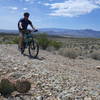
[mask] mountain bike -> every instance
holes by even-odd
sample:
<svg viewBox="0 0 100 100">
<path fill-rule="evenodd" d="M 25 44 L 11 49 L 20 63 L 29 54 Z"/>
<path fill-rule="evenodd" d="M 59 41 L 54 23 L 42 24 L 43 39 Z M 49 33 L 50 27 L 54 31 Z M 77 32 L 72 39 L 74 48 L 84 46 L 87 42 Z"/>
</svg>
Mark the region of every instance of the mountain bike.
<svg viewBox="0 0 100 100">
<path fill-rule="evenodd" d="M 38 43 L 34 38 L 31 32 L 33 32 L 30 30 L 23 30 L 24 36 L 23 49 L 21 49 L 21 53 L 24 54 L 25 49 L 28 49 L 29 56 L 32 57 L 36 58 L 38 56 L 39 50 L 39 44 Z M 33 31 L 35 32 L 37 32 L 37 30 Z"/>
</svg>

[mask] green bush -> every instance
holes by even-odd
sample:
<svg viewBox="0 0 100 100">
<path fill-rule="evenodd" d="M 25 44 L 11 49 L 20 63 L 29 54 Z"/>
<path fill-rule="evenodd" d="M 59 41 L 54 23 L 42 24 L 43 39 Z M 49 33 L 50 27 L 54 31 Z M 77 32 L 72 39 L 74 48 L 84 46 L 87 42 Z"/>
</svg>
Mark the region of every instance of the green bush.
<svg viewBox="0 0 100 100">
<path fill-rule="evenodd" d="M 0 83 L 0 91 L 1 95 L 5 96 L 6 97 L 10 95 L 11 95 L 11 93 L 15 90 L 15 86 L 7 79 L 2 79 Z"/>
<path fill-rule="evenodd" d="M 45 50 L 49 45 L 50 40 L 49 42 L 47 34 L 38 34 L 37 39 L 39 44 L 41 48 Z"/>
<path fill-rule="evenodd" d="M 49 47 L 54 47 L 57 51 L 62 45 L 62 43 L 58 41 L 48 39 L 49 36 L 45 33 L 41 33 L 43 34 L 39 34 L 36 36 L 39 44 L 41 48 L 45 50 L 46 49 Z"/>
<path fill-rule="evenodd" d="M 49 44 L 50 44 L 50 46 L 54 47 L 56 50 L 60 49 L 63 44 L 60 42 L 59 41 L 51 40 Z"/>
<path fill-rule="evenodd" d="M 5 44 L 18 44 L 19 38 L 18 36 L 14 36 L 14 35 L 11 36 L 9 35 L 5 36 L 2 36 L 0 43 Z"/>
<path fill-rule="evenodd" d="M 19 37 L 16 36 L 12 41 L 13 44 L 18 44 L 19 40 Z"/>
</svg>

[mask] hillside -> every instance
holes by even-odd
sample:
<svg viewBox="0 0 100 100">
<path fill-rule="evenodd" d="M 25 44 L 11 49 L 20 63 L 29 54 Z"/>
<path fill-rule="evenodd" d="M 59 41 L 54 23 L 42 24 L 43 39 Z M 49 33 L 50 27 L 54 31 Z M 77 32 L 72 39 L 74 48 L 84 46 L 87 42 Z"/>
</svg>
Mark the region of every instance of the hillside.
<svg viewBox="0 0 100 100">
<path fill-rule="evenodd" d="M 23 97 L 25 98 L 24 100 L 100 100 L 100 70 L 95 68 L 95 67 L 100 65 L 100 61 L 97 61 L 89 58 L 85 59 L 77 59 L 79 58 L 72 60 L 74 59 L 65 58 L 59 55 L 53 54 L 49 52 L 41 50 L 37 59 L 31 59 L 27 56 L 22 56 L 18 50 L 17 49 L 17 45 L 0 45 L 0 79 L 2 79 L 2 77 L 5 77 L 13 80 L 25 78 L 30 80 L 32 84 L 32 87 L 30 91 L 29 92 L 33 95 L 32 99 L 30 99 L 26 96 Z M 6 99 L 1 99 L 2 97 L 1 98 L 0 96 L 0 100 L 4 100 Z M 18 98 L 17 98 L 16 99 L 17 100 L 22 100 Z M 10 100 L 15 100 L 15 99 L 9 99 Z"/>
<path fill-rule="evenodd" d="M 79 30 L 67 29 L 53 28 L 40 28 L 39 31 L 39 33 L 44 33 L 44 32 L 49 34 L 50 35 L 57 35 L 67 37 L 65 36 L 72 37 L 89 37 L 96 38 L 100 38 L 100 31 L 98 31 L 90 29 L 86 29 L 82 30 L 82 29 Z M 18 35 L 18 30 L 0 30 L 0 33 L 4 33 L 11 34 L 9 33 L 16 34 L 17 33 Z"/>
<path fill-rule="evenodd" d="M 49 34 L 50 36 L 50 34 L 53 35 L 53 34 L 56 35 L 65 36 L 78 37 L 89 37 L 100 38 L 100 31 L 96 31 L 91 29 L 87 29 L 81 30 L 83 29 L 78 30 L 68 29 L 63 29 L 49 28 L 43 28 L 45 29 L 40 29 L 41 32 L 45 32 Z"/>
</svg>

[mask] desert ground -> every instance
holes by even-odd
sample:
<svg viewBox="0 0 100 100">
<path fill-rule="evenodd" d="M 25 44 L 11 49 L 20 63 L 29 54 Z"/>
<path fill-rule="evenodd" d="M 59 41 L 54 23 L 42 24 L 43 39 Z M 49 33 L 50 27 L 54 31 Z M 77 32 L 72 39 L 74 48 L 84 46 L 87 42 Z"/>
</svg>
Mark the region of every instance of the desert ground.
<svg viewBox="0 0 100 100">
<path fill-rule="evenodd" d="M 33 59 L 26 56 L 21 55 L 21 54 L 18 50 L 17 45 L 13 44 L 0 44 L 0 81 L 2 78 L 6 78 L 11 80 L 28 79 L 31 83 L 32 86 L 30 91 L 29 92 L 32 96 L 30 97 L 26 95 L 22 96 L 23 98 L 23 100 L 100 100 L 100 62 L 99 60 L 95 60 L 91 58 L 86 58 L 82 59 L 78 58 L 74 59 L 70 59 L 70 58 L 59 55 L 55 53 L 49 52 L 45 50 L 40 50 L 39 54 L 37 59 Z M 8 99 L 1 96 L 0 95 L 0 100 L 22 100 L 18 97 L 9 97 Z M 17 94 L 17 92 L 16 92 L 11 95 Z"/>
</svg>

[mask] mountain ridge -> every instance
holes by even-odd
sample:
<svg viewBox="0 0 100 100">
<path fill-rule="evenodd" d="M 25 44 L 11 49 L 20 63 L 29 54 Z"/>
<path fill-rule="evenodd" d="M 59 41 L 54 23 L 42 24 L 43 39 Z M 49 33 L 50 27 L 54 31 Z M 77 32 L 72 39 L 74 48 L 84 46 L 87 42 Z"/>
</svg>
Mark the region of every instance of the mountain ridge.
<svg viewBox="0 0 100 100">
<path fill-rule="evenodd" d="M 98 31 L 91 29 L 70 29 L 56 28 L 40 28 L 39 31 L 39 33 L 46 33 L 50 35 L 56 35 L 63 36 L 67 36 L 80 37 L 89 37 L 100 38 L 100 31 Z M 10 34 L 8 33 L 18 34 L 18 30 L 10 30 L 0 29 L 0 33 L 7 33 Z"/>
</svg>

